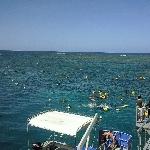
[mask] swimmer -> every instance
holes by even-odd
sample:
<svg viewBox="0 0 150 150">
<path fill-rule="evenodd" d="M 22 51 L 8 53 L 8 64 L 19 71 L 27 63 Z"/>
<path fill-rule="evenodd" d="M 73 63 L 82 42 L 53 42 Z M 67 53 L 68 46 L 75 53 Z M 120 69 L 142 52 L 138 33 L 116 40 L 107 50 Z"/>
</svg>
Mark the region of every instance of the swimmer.
<svg viewBox="0 0 150 150">
<path fill-rule="evenodd" d="M 69 110 L 71 107 L 72 106 L 68 104 L 68 106 L 66 108 Z"/>
</svg>

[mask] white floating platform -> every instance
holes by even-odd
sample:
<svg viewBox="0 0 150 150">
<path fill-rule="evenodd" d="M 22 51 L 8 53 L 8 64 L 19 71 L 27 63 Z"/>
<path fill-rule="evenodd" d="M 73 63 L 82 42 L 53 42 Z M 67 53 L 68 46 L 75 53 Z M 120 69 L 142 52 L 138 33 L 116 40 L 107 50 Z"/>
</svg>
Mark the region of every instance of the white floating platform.
<svg viewBox="0 0 150 150">
<path fill-rule="evenodd" d="M 93 118 L 91 117 L 87 117 L 73 114 L 61 112 L 55 111 L 49 111 L 44 113 L 43 113 L 36 116 L 30 119 L 28 125 L 41 128 L 44 129 L 49 130 L 60 133 L 65 134 L 72 136 L 75 136 L 78 131 L 84 126 L 90 123 Z"/>
</svg>

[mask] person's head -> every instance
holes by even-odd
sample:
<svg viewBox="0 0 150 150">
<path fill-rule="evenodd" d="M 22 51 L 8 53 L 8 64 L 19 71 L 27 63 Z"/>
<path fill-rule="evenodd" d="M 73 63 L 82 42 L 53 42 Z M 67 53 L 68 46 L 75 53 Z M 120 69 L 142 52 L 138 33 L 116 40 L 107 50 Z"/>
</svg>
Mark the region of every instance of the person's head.
<svg viewBox="0 0 150 150">
<path fill-rule="evenodd" d="M 37 142 L 37 144 L 40 148 L 41 145 L 41 142 Z"/>
<path fill-rule="evenodd" d="M 140 94 L 138 97 L 138 99 L 141 99 L 142 98 Z"/>
</svg>

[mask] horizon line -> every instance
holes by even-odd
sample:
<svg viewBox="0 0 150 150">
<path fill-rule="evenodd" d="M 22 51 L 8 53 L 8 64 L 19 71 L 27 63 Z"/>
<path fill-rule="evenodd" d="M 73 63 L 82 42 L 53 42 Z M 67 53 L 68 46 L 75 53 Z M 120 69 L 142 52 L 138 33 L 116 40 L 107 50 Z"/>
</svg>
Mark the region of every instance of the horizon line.
<svg viewBox="0 0 150 150">
<path fill-rule="evenodd" d="M 78 51 L 74 50 L 70 51 L 66 51 L 52 50 L 24 50 L 18 49 L 20 50 L 14 49 L 10 50 L 12 49 L 0 49 L 0 51 L 4 51 L 19 52 L 49 52 L 64 53 L 108 53 L 109 54 L 113 53 L 116 54 L 114 53 L 119 54 L 150 54 L 150 52 L 110 52 L 98 51 L 94 50 L 96 51 Z"/>
</svg>

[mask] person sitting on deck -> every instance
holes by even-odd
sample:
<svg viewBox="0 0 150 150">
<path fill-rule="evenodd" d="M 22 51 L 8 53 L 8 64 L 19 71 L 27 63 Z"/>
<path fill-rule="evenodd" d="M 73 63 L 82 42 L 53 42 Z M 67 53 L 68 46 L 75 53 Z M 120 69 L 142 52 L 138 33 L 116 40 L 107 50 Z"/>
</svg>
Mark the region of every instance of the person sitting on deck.
<svg viewBox="0 0 150 150">
<path fill-rule="evenodd" d="M 108 148 L 111 150 L 115 148 L 116 147 L 115 144 L 115 139 L 113 135 L 113 131 L 111 130 L 108 132 L 104 132 L 104 134 L 103 134 L 106 138 L 107 149 Z"/>
<path fill-rule="evenodd" d="M 146 107 L 148 110 L 148 119 L 150 116 L 150 98 L 149 101 L 146 105 Z"/>
</svg>

